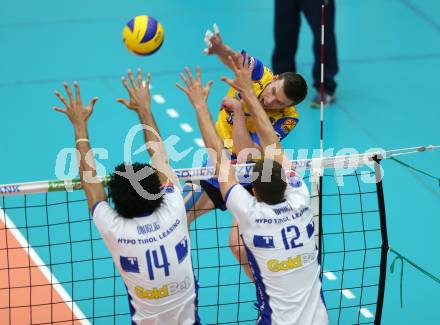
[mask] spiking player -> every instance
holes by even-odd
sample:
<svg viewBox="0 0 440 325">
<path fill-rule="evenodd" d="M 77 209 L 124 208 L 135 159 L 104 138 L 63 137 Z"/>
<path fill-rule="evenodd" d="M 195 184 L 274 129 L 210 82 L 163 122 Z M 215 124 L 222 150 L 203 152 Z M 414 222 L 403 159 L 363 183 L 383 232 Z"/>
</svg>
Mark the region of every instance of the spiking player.
<svg viewBox="0 0 440 325">
<path fill-rule="evenodd" d="M 53 108 L 58 111 L 66 114 L 74 127 L 76 144 L 79 156 L 79 169 L 82 185 L 87 197 L 89 207 L 96 225 L 113 258 L 115 264 L 127 288 L 133 324 L 182 325 L 199 324 L 197 309 L 197 292 L 191 260 L 189 236 L 185 208 L 182 195 L 176 186 L 177 180 L 168 162 L 167 155 L 150 108 L 149 74 L 143 86 L 142 73 L 139 68 L 136 81 L 130 69 L 128 73 L 131 86 L 122 77 L 122 82 L 129 95 L 129 100 L 119 98 L 118 101 L 137 113 L 142 124 L 147 148 L 152 160 L 151 164 L 127 163 L 117 166 L 109 182 L 109 195 L 114 203 L 115 210 L 107 202 L 107 197 L 101 182 L 96 176 L 95 162 L 89 142 L 87 123 L 97 98 L 92 99 L 87 106 L 82 103 L 78 83 L 74 84 L 76 95 L 75 99 L 68 85 L 64 83 L 68 97 L 68 101 L 57 91 L 56 95 L 67 108 Z"/>
<path fill-rule="evenodd" d="M 275 132 L 281 141 L 285 138 L 298 122 L 298 114 L 295 106 L 302 102 L 307 94 L 307 84 L 301 75 L 291 72 L 275 75 L 258 59 L 251 57 L 250 60 L 255 63 L 252 73 L 252 88 L 264 109 L 264 116 L 269 119 Z M 255 153 L 253 158 L 249 155 L 250 149 L 257 153 L 262 151 L 260 140 L 256 131 L 253 118 L 249 113 L 247 105 L 240 102 L 240 93 L 231 87 L 223 100 L 216 124 L 217 131 L 222 139 L 224 147 L 227 148 L 231 161 L 241 163 L 249 162 L 256 158 Z M 203 191 L 190 191 L 187 185 L 183 191 L 192 193 L 184 196 L 188 213 L 188 218 L 190 222 L 200 215 L 214 208 L 227 209 L 221 196 L 217 179 L 213 178 L 209 180 L 200 182 Z M 206 48 L 204 52 L 209 55 L 216 55 L 222 63 L 231 68 L 228 57 L 234 55 L 234 51 L 222 41 L 218 27 L 215 23 L 213 32 L 207 31 L 205 37 Z M 230 246 L 234 255 L 243 265 L 247 264 L 245 255 L 240 246 L 237 228 L 235 219 L 230 232 Z M 245 267 L 248 276 L 252 278 L 249 269 Z M 247 52 L 242 51 L 243 61 Z M 251 187 L 249 183 L 246 187 L 251 192 Z"/>
<path fill-rule="evenodd" d="M 196 81 L 187 69 L 188 79 L 182 77 L 186 87 L 178 86 L 188 97 L 195 108 L 200 129 L 207 147 L 214 150 L 211 157 L 217 167 L 220 189 L 226 205 L 238 222 L 241 236 L 256 285 L 259 314 L 257 324 L 298 325 L 328 325 L 328 316 L 321 294 L 320 267 L 317 258 L 318 253 L 315 245 L 313 216 L 310 212 L 310 198 L 308 190 L 302 179 L 296 176 L 290 176 L 285 183 L 286 176 L 283 164 L 288 165 L 288 161 L 270 122 L 265 115 L 264 110 L 254 91 L 251 77 L 254 63 L 248 65 L 246 59 L 243 63 L 242 55 L 238 53 L 228 59 L 235 74 L 235 79 L 221 78 L 240 93 L 253 118 L 261 146 L 264 151 L 264 158 L 256 162 L 253 172 L 258 174 L 253 182 L 253 196 L 237 181 L 234 169 L 229 159 L 225 159 L 225 150 L 221 139 L 217 134 L 206 101 L 206 94 L 209 90 L 210 85 L 204 88 L 201 81 L 200 68 L 198 68 Z"/>
</svg>

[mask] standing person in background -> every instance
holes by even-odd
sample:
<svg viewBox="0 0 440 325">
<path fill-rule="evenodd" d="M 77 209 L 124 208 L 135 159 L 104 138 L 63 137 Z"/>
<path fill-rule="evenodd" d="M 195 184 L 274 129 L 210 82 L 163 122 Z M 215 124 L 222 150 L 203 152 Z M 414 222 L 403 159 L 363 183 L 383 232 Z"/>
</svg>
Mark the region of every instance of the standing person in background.
<svg viewBox="0 0 440 325">
<path fill-rule="evenodd" d="M 272 57 L 272 67 L 275 74 L 287 71 L 297 72 L 295 58 L 298 46 L 298 42 L 301 22 L 300 13 L 303 13 L 313 33 L 313 43 L 314 61 L 312 73 L 313 77 L 313 85 L 317 92 L 311 103 L 311 107 L 319 107 L 320 103 L 321 57 L 321 6 L 325 3 L 324 56 L 324 104 L 330 104 L 336 100 L 335 92 L 337 85 L 334 79 L 339 69 L 337 56 L 336 39 L 334 31 L 335 25 L 335 4 L 334 0 L 275 0 L 275 24 L 274 28 L 275 42 L 275 46 Z"/>
</svg>

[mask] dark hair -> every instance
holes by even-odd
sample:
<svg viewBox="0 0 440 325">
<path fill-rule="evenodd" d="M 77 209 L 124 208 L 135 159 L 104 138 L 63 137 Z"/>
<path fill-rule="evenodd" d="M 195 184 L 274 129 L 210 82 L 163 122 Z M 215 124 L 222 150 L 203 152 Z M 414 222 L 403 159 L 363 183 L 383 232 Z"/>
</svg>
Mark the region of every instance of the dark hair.
<svg viewBox="0 0 440 325">
<path fill-rule="evenodd" d="M 110 179 L 108 184 L 109 190 L 109 196 L 114 203 L 115 208 L 119 215 L 126 218 L 131 218 L 148 214 L 153 212 L 162 203 L 163 195 L 154 200 L 146 199 L 139 194 L 131 184 L 129 179 L 117 173 L 118 172 L 126 172 L 128 166 L 132 166 L 134 172 L 137 172 L 146 167 L 146 171 L 149 176 L 139 181 L 140 184 L 144 190 L 153 195 L 157 194 L 161 192 L 161 184 L 157 170 L 152 167 L 148 164 L 134 163 L 132 165 L 123 163 L 115 167 L 115 172 L 110 175 Z"/>
<path fill-rule="evenodd" d="M 258 176 L 256 178 L 253 182 L 254 189 L 259 200 L 265 203 L 270 204 L 276 204 L 282 202 L 284 198 L 285 190 L 287 185 L 285 179 L 285 172 L 282 166 L 277 162 L 272 159 L 261 159 L 254 165 L 253 172 L 257 173 Z"/>
<path fill-rule="evenodd" d="M 296 105 L 300 103 L 304 100 L 307 95 L 308 87 L 306 82 L 300 74 L 292 72 L 285 72 L 279 75 L 279 80 L 284 80 L 284 85 L 283 89 L 288 99 L 292 100 L 294 105 Z"/>
</svg>

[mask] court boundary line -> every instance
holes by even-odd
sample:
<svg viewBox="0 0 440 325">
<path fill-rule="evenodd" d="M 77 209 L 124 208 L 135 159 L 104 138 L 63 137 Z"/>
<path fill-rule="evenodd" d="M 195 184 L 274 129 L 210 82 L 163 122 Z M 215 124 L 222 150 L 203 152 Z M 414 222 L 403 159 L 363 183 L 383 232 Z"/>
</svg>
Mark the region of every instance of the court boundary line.
<svg viewBox="0 0 440 325">
<path fill-rule="evenodd" d="M 411 11 L 416 15 L 423 21 L 432 27 L 438 32 L 440 31 L 440 25 L 431 17 L 413 3 L 407 0 L 400 0 L 400 1 L 405 7 Z"/>
<path fill-rule="evenodd" d="M 64 301 L 73 314 L 82 325 L 91 325 L 90 322 L 70 295 L 64 288 L 55 275 L 50 270 L 34 249 L 6 213 L 4 209 L 0 207 L 0 222 L 3 222 L 6 230 L 12 234 L 25 252 L 29 255 L 30 260 L 35 264 L 48 282 Z M 11 224 L 13 228 L 9 228 Z"/>
</svg>

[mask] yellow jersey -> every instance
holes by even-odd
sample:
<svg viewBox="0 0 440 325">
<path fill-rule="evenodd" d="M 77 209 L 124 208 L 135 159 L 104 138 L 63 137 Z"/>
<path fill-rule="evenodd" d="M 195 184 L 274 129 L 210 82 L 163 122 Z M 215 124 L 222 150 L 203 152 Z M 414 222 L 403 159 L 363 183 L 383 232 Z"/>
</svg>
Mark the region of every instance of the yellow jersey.
<svg viewBox="0 0 440 325">
<path fill-rule="evenodd" d="M 291 130 L 295 127 L 299 120 L 298 117 L 298 113 L 294 105 L 280 109 L 270 109 L 265 111 L 273 126 L 280 140 L 286 137 Z M 233 144 L 232 128 L 233 122 L 233 113 L 221 108 L 216 124 L 216 128 L 217 132 L 224 142 L 224 147 L 230 150 L 235 157 L 236 150 Z M 268 68 L 263 65 L 261 61 L 255 58 L 249 58 L 255 60 L 254 69 L 252 73 L 253 87 L 255 93 L 258 98 L 265 88 L 273 79 L 273 74 Z M 250 114 L 246 103 L 243 107 L 245 114 L 247 130 L 249 131 L 252 141 L 259 144 L 259 140 L 256 131 L 251 114 Z M 240 95 L 235 89 L 231 87 L 226 96 L 239 99 Z M 242 51 L 243 58 L 247 53 Z"/>
</svg>

